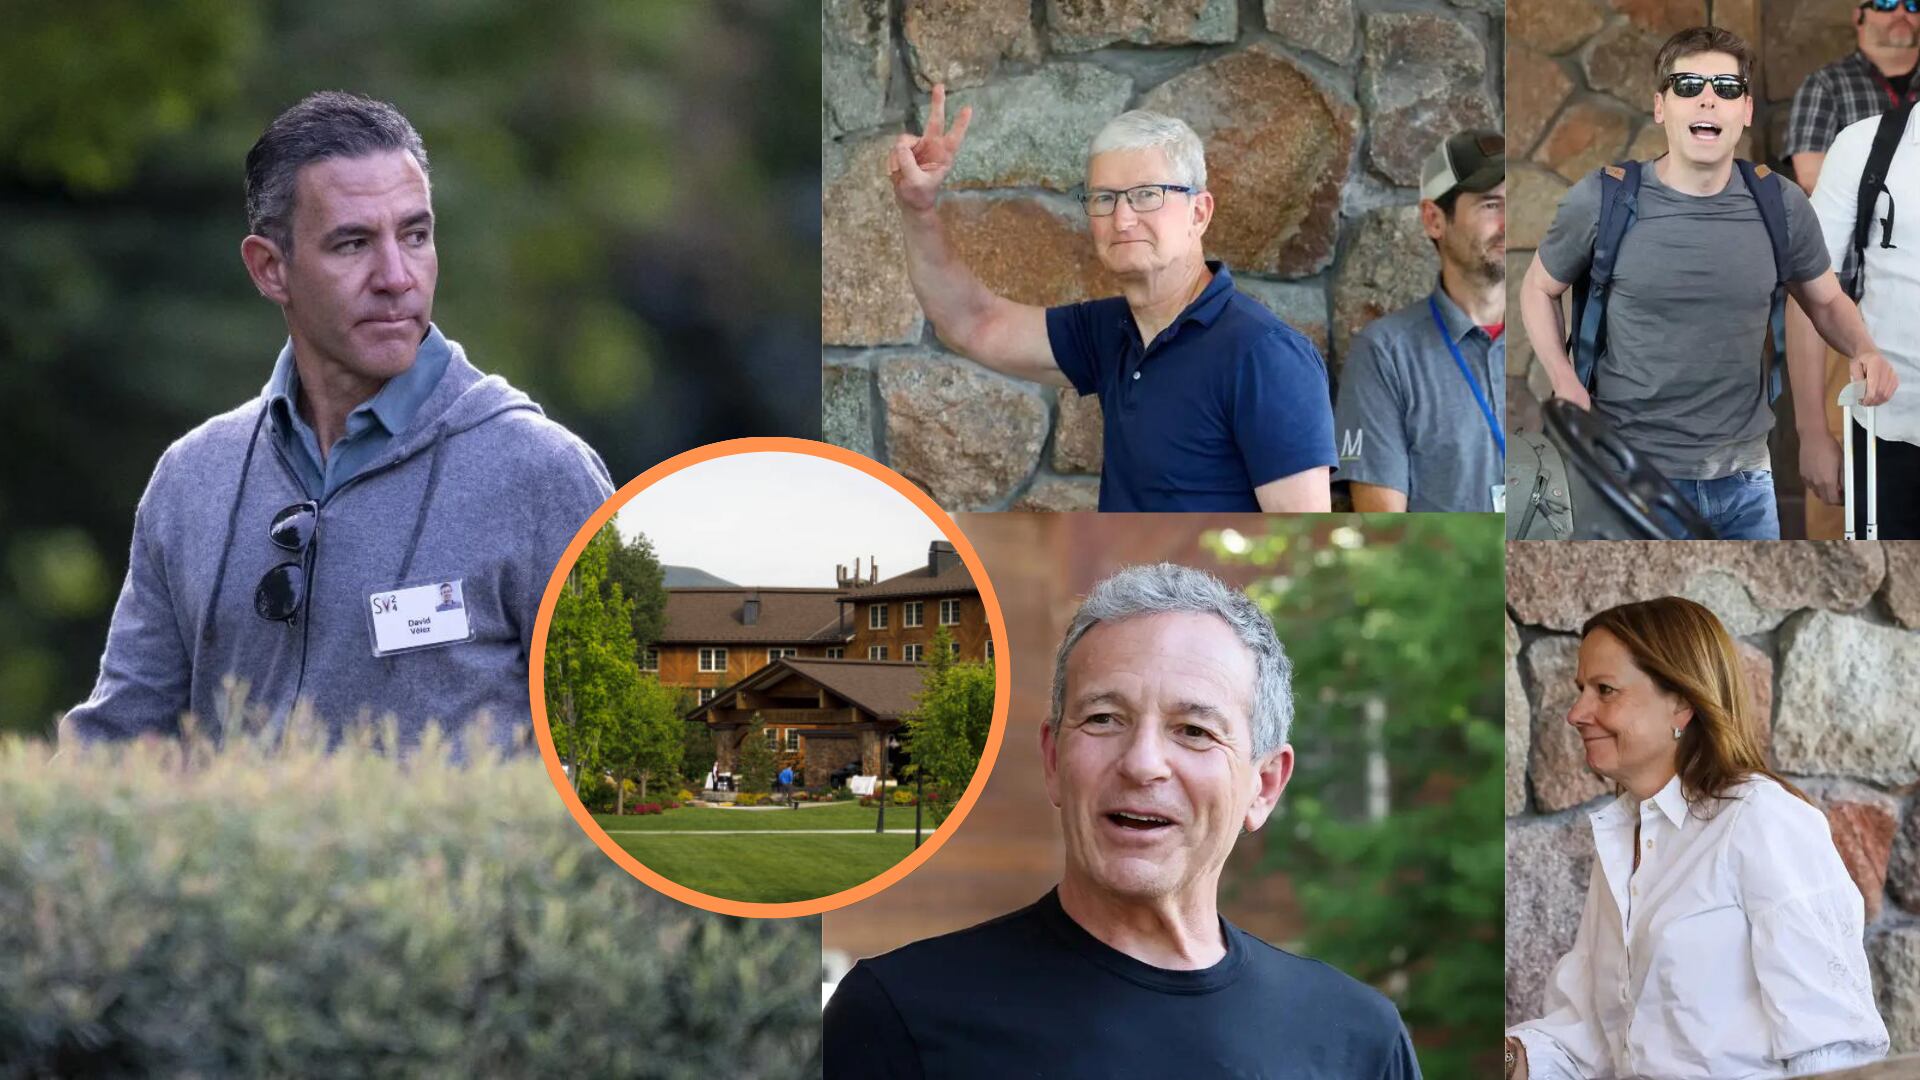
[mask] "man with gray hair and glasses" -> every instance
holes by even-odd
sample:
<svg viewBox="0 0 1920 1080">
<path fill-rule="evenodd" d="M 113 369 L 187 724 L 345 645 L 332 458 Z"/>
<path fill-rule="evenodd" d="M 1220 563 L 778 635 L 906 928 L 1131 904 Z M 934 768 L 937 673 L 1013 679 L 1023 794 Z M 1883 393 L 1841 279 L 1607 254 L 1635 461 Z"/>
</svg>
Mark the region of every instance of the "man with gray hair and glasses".
<svg viewBox="0 0 1920 1080">
<path fill-rule="evenodd" d="M 1288 954 L 1235 927 L 1218 914 L 1219 876 L 1239 834 L 1264 825 L 1292 773 L 1290 665 L 1268 619 L 1249 598 L 1199 569 L 1164 564 L 1127 568 L 1094 586 L 1071 622 L 1056 656 L 1051 715 L 1040 729 L 1047 792 L 1060 813 L 1066 864 L 1058 887 L 1025 910 L 861 962 L 839 983 L 824 1018 L 825 1077 L 1187 1076 L 1418 1078 L 1419 1070 L 1404 1026 L 1386 997 L 1324 963 Z"/>
<path fill-rule="evenodd" d="M 1330 509 L 1329 475 L 1335 462 L 1331 398 L 1325 364 L 1308 340 L 1236 288 L 1225 264 L 1204 259 L 1202 240 L 1215 212 L 1200 139 L 1179 119 L 1144 111 L 1127 112 L 1109 122 L 1090 142 L 1083 205 L 1098 259 L 1119 278 L 1123 296 L 1043 309 L 993 294 L 949 247 L 936 208 L 941 183 L 953 165 L 972 117 L 966 108 L 946 128 L 944 86 L 935 85 L 925 133 L 900 135 L 888 163 L 904 234 L 909 276 L 917 298 L 942 342 L 979 364 L 1011 376 L 1099 395 L 1104 415 L 1104 449 L 1099 508 L 1116 511 L 1324 511 Z"/>
<path fill-rule="evenodd" d="M 483 376 L 431 321 L 438 266 L 426 151 L 414 127 L 393 106 L 344 92 L 314 93 L 273 120 L 245 158 L 248 234 L 239 249 L 254 288 L 281 309 L 288 334 L 261 393 L 181 437 L 162 456 L 136 511 L 130 562 L 92 696 L 63 718 L 62 740 L 88 742 L 179 732 L 183 713 L 221 732 L 262 715 L 274 730 L 302 702 L 333 732 L 364 715 L 397 717 L 403 749 L 433 724 L 457 733 L 470 727 L 507 750 L 531 743 L 527 663 L 534 622 L 548 577 L 577 529 L 613 491 L 607 471 L 593 451 L 498 376 Z M 242 693 L 255 716 L 227 715 Z"/>
</svg>

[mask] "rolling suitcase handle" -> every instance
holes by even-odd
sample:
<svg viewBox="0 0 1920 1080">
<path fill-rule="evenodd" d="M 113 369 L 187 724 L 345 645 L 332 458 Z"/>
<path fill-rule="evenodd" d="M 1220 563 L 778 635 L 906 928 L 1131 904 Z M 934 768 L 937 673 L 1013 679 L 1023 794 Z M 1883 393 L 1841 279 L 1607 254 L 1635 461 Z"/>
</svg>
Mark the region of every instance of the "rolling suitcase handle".
<svg viewBox="0 0 1920 1080">
<path fill-rule="evenodd" d="M 1864 383 L 1854 382 L 1847 385 L 1839 395 L 1838 402 L 1843 411 L 1843 470 L 1845 513 L 1845 539 L 1877 539 L 1877 451 L 1876 408 L 1858 404 L 1864 394 Z M 1854 508 L 1853 431 L 1853 410 L 1857 407 L 1863 410 L 1867 437 L 1867 457 L 1866 528 L 1864 537 L 1856 537 Z"/>
</svg>

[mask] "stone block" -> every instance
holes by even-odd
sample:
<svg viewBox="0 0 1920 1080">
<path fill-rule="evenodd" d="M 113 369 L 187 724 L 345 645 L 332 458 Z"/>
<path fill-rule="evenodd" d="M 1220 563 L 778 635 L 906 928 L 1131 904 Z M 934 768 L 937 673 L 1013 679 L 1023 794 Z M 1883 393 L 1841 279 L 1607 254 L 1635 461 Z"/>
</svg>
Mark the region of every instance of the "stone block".
<svg viewBox="0 0 1920 1080">
<path fill-rule="evenodd" d="M 1235 0 L 1046 0 L 1046 23 L 1052 48 L 1061 53 L 1083 52 L 1120 42 L 1144 45 L 1217 44 L 1233 41 L 1238 35 L 1238 6 Z"/>
<path fill-rule="evenodd" d="M 1365 21 L 1363 61 L 1359 95 L 1369 117 L 1369 159 L 1372 167 L 1397 185 L 1418 187 L 1423 159 L 1447 136 L 1467 128 L 1501 129 L 1498 106 L 1486 92 L 1487 44 L 1460 20 L 1435 12 L 1400 12 L 1370 14 Z"/>
<path fill-rule="evenodd" d="M 1920 725 L 1914 722 L 1914 704 L 1920 685 L 1920 635 L 1817 610 L 1795 618 L 1782 630 L 1780 700 L 1774 723 L 1775 754 L 1783 772 L 1821 776 L 1841 775 L 1884 785 L 1905 785 L 1920 780 Z"/>
<path fill-rule="evenodd" d="M 1920 544 L 1895 542 L 1881 545 L 1885 554 L 1887 567 L 1885 583 L 1880 596 L 1888 611 L 1900 625 L 1910 628 L 1920 628 Z"/>
<path fill-rule="evenodd" d="M 1573 813 L 1549 818 L 1524 818 L 1507 821 L 1505 900 L 1506 939 L 1506 1023 L 1512 1024 L 1541 1016 L 1545 985 L 1554 965 L 1572 946 L 1583 909 L 1595 855 L 1590 824 L 1584 814 Z"/>
<path fill-rule="evenodd" d="M 1714 609 L 1735 636 L 1748 636 L 1777 626 L 1786 613 L 1802 607 L 1844 612 L 1858 609 L 1870 599 L 1884 577 L 1885 563 L 1879 544 L 1792 541 L 1763 544 L 1622 541 L 1593 544 L 1509 544 L 1507 565 L 1508 603 L 1520 623 L 1565 631 L 1575 630 L 1593 613 L 1616 604 L 1663 595 L 1686 595 Z"/>
<path fill-rule="evenodd" d="M 1118 281 L 1099 263 L 1082 214 L 1057 200 L 958 193 L 941 198 L 940 215 L 952 248 L 982 282 L 994 293 L 1025 304 L 1051 306 L 1120 293 Z"/>
<path fill-rule="evenodd" d="M 921 311 L 906 274 L 899 213 L 885 166 L 895 136 L 880 134 L 843 144 L 829 143 L 823 154 L 822 241 L 822 342 L 827 345 L 913 344 L 920 339 L 923 325 Z"/>
<path fill-rule="evenodd" d="M 949 91 L 985 84 L 1006 61 L 1034 62 L 1040 58 L 1040 44 L 1033 24 L 1031 0 L 970 0 L 966 3 L 955 3 L 950 0 L 903 0 L 901 18 L 902 36 L 906 44 L 909 68 L 916 83 L 923 92 L 944 81 Z"/>
<path fill-rule="evenodd" d="M 1432 243 L 1421 228 L 1418 205 L 1382 208 L 1366 214 L 1353 229 L 1347 252 L 1336 269 L 1333 290 L 1333 355 L 1344 363 L 1352 336 L 1369 323 L 1386 314 L 1421 300 L 1433 290 L 1440 267 Z"/>
<path fill-rule="evenodd" d="M 1866 918 L 1869 923 L 1880 917 L 1889 870 L 1889 858 L 1897 824 L 1895 815 L 1897 806 L 1891 798 L 1870 798 L 1863 800 L 1820 800 L 1828 818 L 1835 845 L 1850 876 L 1862 893 Z"/>
<path fill-rule="evenodd" d="M 952 187 L 1044 187 L 1065 192 L 1084 182 L 1087 148 L 1097 131 L 1124 110 L 1133 92 L 1133 82 L 1127 77 L 1090 64 L 1066 63 L 1045 66 L 1034 74 L 1005 79 L 979 89 L 949 95 L 949 118 L 968 105 L 975 111 L 967 136 L 946 183 Z"/>
<path fill-rule="evenodd" d="M 1537 248 L 1547 233 L 1561 200 L 1570 186 L 1564 178 L 1546 169 L 1510 161 L 1508 167 L 1507 240 L 1510 251 L 1531 251 Z"/>
<path fill-rule="evenodd" d="M 1578 694 L 1573 682 L 1577 667 L 1579 638 L 1556 636 L 1533 640 L 1526 650 L 1525 661 L 1538 703 L 1533 719 L 1529 771 L 1534 798 L 1539 810 L 1551 812 L 1565 809 L 1614 793 L 1613 785 L 1588 769 L 1583 740 L 1567 719 Z"/>
<path fill-rule="evenodd" d="M 1356 37 L 1356 18 L 1353 0 L 1263 0 L 1264 21 L 1268 29 L 1290 45 L 1311 51 L 1337 63 L 1345 61 L 1354 49 Z"/>
<path fill-rule="evenodd" d="M 1099 481 L 1095 477 L 1079 477 L 1039 476 L 1030 486 L 1009 508 L 1016 512 L 1056 512 L 1093 511 L 1098 509 Z"/>
<path fill-rule="evenodd" d="M 1534 257 L 1530 251 L 1515 251 L 1510 248 L 1506 257 L 1507 293 L 1507 310 L 1514 314 L 1504 335 L 1507 345 L 1507 376 L 1524 380 L 1534 358 L 1530 340 L 1518 318 L 1518 289 Z M 1515 423 L 1514 417 L 1509 416 L 1509 424 Z M 1508 404 L 1512 408 L 1511 396 Z"/>
<path fill-rule="evenodd" d="M 1052 466 L 1057 472 L 1099 475 L 1103 462 L 1103 414 L 1098 395 L 1081 396 L 1074 388 L 1055 388 L 1057 415 L 1054 432 Z"/>
<path fill-rule="evenodd" d="M 1706 0 L 1613 0 L 1614 9 L 1627 16 L 1630 22 L 1639 28 L 1664 36 L 1669 36 L 1683 29 L 1708 24 Z"/>
<path fill-rule="evenodd" d="M 892 52 L 887 0 L 822 0 L 822 53 L 821 68 L 824 135 L 829 139 L 880 125 L 886 117 L 886 90 L 891 77 Z"/>
<path fill-rule="evenodd" d="M 1887 1026 L 1893 1055 L 1920 1052 L 1920 923 L 1878 927 L 1867 938 L 1866 945 L 1880 1013 Z"/>
<path fill-rule="evenodd" d="M 1043 401 L 1014 383 L 971 364 L 925 353 L 882 360 L 878 369 L 879 393 L 885 407 L 886 449 L 891 466 L 929 491 L 941 507 L 953 511 L 990 507 L 1005 501 L 1030 474 L 1047 434 L 1048 412 Z"/>
<path fill-rule="evenodd" d="M 1359 127 L 1357 107 L 1270 46 L 1257 44 L 1178 74 L 1142 97 L 1140 107 L 1178 116 L 1190 124 L 1204 141 L 1216 214 L 1206 238 L 1207 251 L 1239 270 L 1297 278 L 1318 271 L 1333 261 L 1341 196 Z"/>
<path fill-rule="evenodd" d="M 1651 110 L 1658 83 L 1653 72 L 1653 61 L 1669 34 L 1650 32 L 1628 21 L 1609 26 L 1595 37 L 1584 53 L 1583 66 L 1591 89 L 1612 95 L 1634 109 Z"/>
<path fill-rule="evenodd" d="M 873 380 L 871 372 L 864 367 L 827 363 L 822 368 L 822 440 L 852 450 L 868 457 L 875 457 L 872 406 Z"/>
<path fill-rule="evenodd" d="M 1529 757 L 1532 713 L 1525 687 L 1518 668 L 1519 636 L 1511 619 L 1505 619 L 1505 783 L 1504 812 L 1508 818 L 1526 811 L 1526 770 Z"/>
<path fill-rule="evenodd" d="M 1515 44 L 1508 49 L 1506 73 L 1507 102 L 1506 132 L 1510 146 L 1518 149 L 1518 156 L 1524 156 L 1540 137 L 1572 89 L 1572 81 L 1560 62 L 1524 45 Z"/>
<path fill-rule="evenodd" d="M 1508 0 L 1506 29 L 1512 43 L 1526 45 L 1546 55 L 1559 55 L 1569 52 L 1600 29 L 1605 22 L 1601 6 L 1589 0 Z"/>
<path fill-rule="evenodd" d="M 1909 807 L 1898 830 L 1890 853 L 1887 882 L 1889 892 L 1896 903 L 1911 912 L 1920 912 L 1920 813 Z"/>
<path fill-rule="evenodd" d="M 1570 182 L 1576 182 L 1587 173 L 1621 159 L 1635 115 L 1598 97 L 1574 101 L 1563 110 L 1533 157 L 1536 161 L 1553 169 Z"/>
<path fill-rule="evenodd" d="M 1756 71 L 1766 101 L 1787 102 L 1814 70 L 1853 51 L 1856 47 L 1853 6 L 1822 3 L 1803 2 L 1769 2 L 1762 5 L 1761 58 Z"/>
</svg>

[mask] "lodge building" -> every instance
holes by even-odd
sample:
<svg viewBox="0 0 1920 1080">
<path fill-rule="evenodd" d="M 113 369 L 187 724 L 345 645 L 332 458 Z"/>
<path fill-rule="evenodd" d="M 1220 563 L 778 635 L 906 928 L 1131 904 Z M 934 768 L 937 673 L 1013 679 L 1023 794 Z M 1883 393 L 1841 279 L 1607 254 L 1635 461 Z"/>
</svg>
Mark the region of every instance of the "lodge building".
<svg viewBox="0 0 1920 1080">
<path fill-rule="evenodd" d="M 836 588 L 669 588 L 664 631 L 642 664 L 665 685 L 692 689 L 695 699 L 687 720 L 705 724 L 713 734 L 719 771 L 731 772 L 738 744 L 757 713 L 781 763 L 797 766 L 806 787 L 824 787 L 835 772 L 857 760 L 861 774 L 877 775 L 889 743 L 922 686 L 920 670 L 938 629 L 944 626 L 960 659 L 992 660 L 992 641 L 978 589 L 950 542 L 933 541 L 925 566 L 882 580 L 871 560 L 863 577 L 859 562 L 836 568 Z"/>
</svg>

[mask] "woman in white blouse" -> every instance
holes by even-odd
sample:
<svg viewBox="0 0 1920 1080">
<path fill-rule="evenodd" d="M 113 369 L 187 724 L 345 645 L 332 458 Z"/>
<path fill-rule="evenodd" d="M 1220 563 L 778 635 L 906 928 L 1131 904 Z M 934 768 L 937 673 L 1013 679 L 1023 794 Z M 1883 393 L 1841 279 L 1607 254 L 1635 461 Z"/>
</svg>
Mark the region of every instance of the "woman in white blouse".
<svg viewBox="0 0 1920 1080">
<path fill-rule="evenodd" d="M 1585 623 L 1577 670 L 1578 698 L 1568 717 L 1584 741 L 1587 765 L 1620 787 L 1620 798 L 1590 815 L 1597 856 L 1573 949 L 1556 965 L 1545 994 L 1546 1015 L 1508 1032 L 1506 1076 L 1536 1080 L 1673 1079 L 1801 1076 L 1879 1059 L 1888 1051 L 1888 1034 L 1875 1006 L 1863 944 L 1863 901 L 1837 854 L 1824 814 L 1766 766 L 1756 741 L 1747 684 L 1731 638 L 1712 612 L 1686 599 L 1667 597 L 1608 609 Z"/>
</svg>

